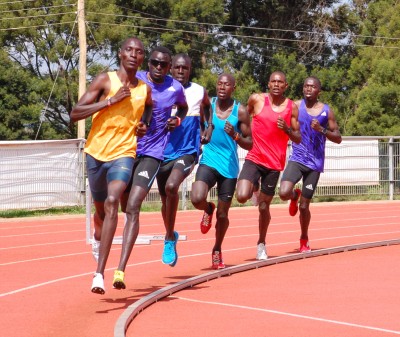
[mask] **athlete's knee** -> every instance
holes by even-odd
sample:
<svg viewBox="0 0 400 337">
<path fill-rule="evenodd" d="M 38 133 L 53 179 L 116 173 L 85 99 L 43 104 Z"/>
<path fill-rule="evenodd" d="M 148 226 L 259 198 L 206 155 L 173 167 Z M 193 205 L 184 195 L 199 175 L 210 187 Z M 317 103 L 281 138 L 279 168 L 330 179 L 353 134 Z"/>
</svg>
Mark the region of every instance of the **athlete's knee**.
<svg viewBox="0 0 400 337">
<path fill-rule="evenodd" d="M 118 212 L 119 203 L 119 199 L 112 195 L 109 195 L 105 201 L 105 210 L 112 213 L 112 216 L 115 215 L 114 213 Z"/>
<path fill-rule="evenodd" d="M 270 204 L 271 203 L 265 200 L 260 200 L 259 203 L 259 211 L 262 212 L 269 212 Z"/>
<path fill-rule="evenodd" d="M 173 182 L 167 182 L 167 184 L 165 186 L 165 193 L 168 195 L 177 195 L 179 189 L 179 185 Z"/>
<path fill-rule="evenodd" d="M 310 212 L 309 207 L 309 203 L 304 203 L 300 202 L 299 206 L 299 210 L 302 214 L 306 214 Z"/>
<path fill-rule="evenodd" d="M 239 203 L 243 204 L 248 201 L 250 197 L 249 197 L 248 193 L 246 193 L 241 189 L 240 189 L 236 191 L 236 198 Z"/>
<path fill-rule="evenodd" d="M 204 201 L 204 198 L 202 193 L 199 193 L 193 190 L 191 192 L 191 196 L 190 196 L 192 204 L 197 208 L 198 205 Z"/>
<path fill-rule="evenodd" d="M 292 184 L 287 184 L 287 182 L 281 182 L 281 184 L 279 190 L 279 195 L 280 199 L 285 201 L 291 199 L 293 192 L 293 186 L 290 185 Z"/>
</svg>

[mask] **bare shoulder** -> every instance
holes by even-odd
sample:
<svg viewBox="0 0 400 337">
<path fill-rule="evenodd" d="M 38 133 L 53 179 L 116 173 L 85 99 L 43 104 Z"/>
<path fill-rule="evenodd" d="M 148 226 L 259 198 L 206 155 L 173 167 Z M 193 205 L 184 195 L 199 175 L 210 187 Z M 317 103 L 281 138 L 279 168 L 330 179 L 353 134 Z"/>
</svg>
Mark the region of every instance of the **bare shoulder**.
<svg viewBox="0 0 400 337">
<path fill-rule="evenodd" d="M 249 101 L 253 102 L 253 104 L 259 101 L 264 101 L 265 99 L 265 94 L 263 93 L 254 93 L 249 97 Z"/>
<path fill-rule="evenodd" d="M 293 101 L 296 106 L 299 107 L 301 103 L 302 100 L 295 100 Z"/>
</svg>

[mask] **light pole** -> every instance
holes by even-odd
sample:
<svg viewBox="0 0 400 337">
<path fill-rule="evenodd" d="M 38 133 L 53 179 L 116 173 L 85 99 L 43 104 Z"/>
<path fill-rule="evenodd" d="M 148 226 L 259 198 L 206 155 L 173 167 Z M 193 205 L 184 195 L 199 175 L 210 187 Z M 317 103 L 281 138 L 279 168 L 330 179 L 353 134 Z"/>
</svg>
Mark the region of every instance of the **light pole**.
<svg viewBox="0 0 400 337">
<path fill-rule="evenodd" d="M 85 93 L 86 89 L 86 47 L 87 49 L 86 40 L 85 13 L 84 0 L 78 0 L 77 9 L 78 7 L 78 27 L 79 47 L 80 51 L 79 52 L 79 85 L 78 94 L 79 98 Z M 78 125 L 77 136 L 79 138 L 85 138 L 85 119 L 78 121 Z"/>
</svg>

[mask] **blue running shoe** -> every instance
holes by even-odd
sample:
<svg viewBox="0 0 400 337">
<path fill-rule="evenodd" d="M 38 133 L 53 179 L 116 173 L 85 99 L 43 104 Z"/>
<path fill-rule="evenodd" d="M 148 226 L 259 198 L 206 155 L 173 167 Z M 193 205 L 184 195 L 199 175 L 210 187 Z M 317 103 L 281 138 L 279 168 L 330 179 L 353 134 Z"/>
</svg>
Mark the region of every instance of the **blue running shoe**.
<svg viewBox="0 0 400 337">
<path fill-rule="evenodd" d="M 178 259 L 178 255 L 176 247 L 179 237 L 179 236 L 178 232 L 174 231 L 175 240 L 174 243 L 175 259 L 171 264 L 170 262 L 170 266 L 173 267 L 176 265 Z"/>
<path fill-rule="evenodd" d="M 179 236 L 179 235 L 175 230 L 174 233 L 175 239 L 174 241 L 170 240 L 165 240 L 164 243 L 164 250 L 162 256 L 162 262 L 169 265 L 173 268 L 175 266 L 178 258 L 178 255 L 176 250 L 176 246 Z"/>
</svg>

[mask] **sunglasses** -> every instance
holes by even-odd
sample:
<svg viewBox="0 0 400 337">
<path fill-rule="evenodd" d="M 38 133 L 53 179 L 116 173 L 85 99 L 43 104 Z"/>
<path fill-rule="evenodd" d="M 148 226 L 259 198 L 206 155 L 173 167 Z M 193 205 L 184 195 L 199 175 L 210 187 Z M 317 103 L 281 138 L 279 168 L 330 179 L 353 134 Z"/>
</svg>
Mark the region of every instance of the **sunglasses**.
<svg viewBox="0 0 400 337">
<path fill-rule="evenodd" d="M 163 68 L 167 68 L 170 63 L 171 62 L 163 61 L 159 61 L 154 59 L 150 59 L 150 64 L 155 67 L 161 66 L 159 67 Z"/>
</svg>

